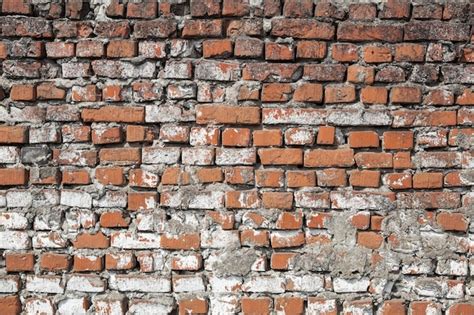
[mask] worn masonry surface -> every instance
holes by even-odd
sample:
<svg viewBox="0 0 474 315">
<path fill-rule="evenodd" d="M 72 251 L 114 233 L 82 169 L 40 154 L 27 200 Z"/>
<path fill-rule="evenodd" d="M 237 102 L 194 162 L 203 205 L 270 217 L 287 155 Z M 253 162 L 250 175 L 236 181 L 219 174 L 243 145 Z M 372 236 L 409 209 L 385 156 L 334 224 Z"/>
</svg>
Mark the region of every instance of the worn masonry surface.
<svg viewBox="0 0 474 315">
<path fill-rule="evenodd" d="M 0 314 L 161 314 L 474 315 L 474 191 L 474 51 L 471 16 L 474 6 L 468 1 L 160 0 L 92 0 L 0 0 Z"/>
</svg>

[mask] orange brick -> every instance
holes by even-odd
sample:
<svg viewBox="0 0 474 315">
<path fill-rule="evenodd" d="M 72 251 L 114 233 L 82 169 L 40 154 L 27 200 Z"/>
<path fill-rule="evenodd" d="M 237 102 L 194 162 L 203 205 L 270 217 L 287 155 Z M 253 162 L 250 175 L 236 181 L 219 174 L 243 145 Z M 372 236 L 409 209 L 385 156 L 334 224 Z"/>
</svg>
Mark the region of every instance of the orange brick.
<svg viewBox="0 0 474 315">
<path fill-rule="evenodd" d="M 413 139 L 413 132 L 409 131 L 388 131 L 383 133 L 383 148 L 386 150 L 403 150 L 412 149 L 414 140 Z"/>
<path fill-rule="evenodd" d="M 222 143 L 224 146 L 228 146 L 243 147 L 249 146 L 250 142 L 250 129 L 246 128 L 226 128 L 222 133 Z"/>
<path fill-rule="evenodd" d="M 286 174 L 287 182 L 287 186 L 291 188 L 306 187 L 311 187 L 316 186 L 316 173 L 313 171 L 287 171 Z"/>
<path fill-rule="evenodd" d="M 264 130 L 257 130 L 253 131 L 253 140 L 254 146 L 260 147 L 263 146 L 281 146 L 283 141 L 282 140 L 282 133 L 280 129 L 268 129 Z"/>
<path fill-rule="evenodd" d="M 424 173 L 415 173 L 413 176 L 413 188 L 417 189 L 421 189 L 440 188 L 443 186 L 443 173 L 433 172 L 428 172 Z"/>
<path fill-rule="evenodd" d="M 224 39 L 220 40 L 205 40 L 203 43 L 203 54 L 204 58 L 221 58 L 230 57 L 232 54 L 232 41 L 228 39 Z"/>
<path fill-rule="evenodd" d="M 329 126 L 321 126 L 318 131 L 317 140 L 317 144 L 330 145 L 334 144 L 335 134 L 335 127 Z"/>
<path fill-rule="evenodd" d="M 64 170 L 62 173 L 62 184 L 79 185 L 85 185 L 90 184 L 90 178 L 89 174 L 87 170 L 81 170 L 77 169 L 79 170 Z"/>
<path fill-rule="evenodd" d="M 386 88 L 384 87 L 372 87 L 368 86 L 370 87 L 365 87 L 361 89 L 361 101 L 366 104 L 386 104 L 388 99 L 388 93 Z"/>
<path fill-rule="evenodd" d="M 115 185 L 119 186 L 123 185 L 125 181 L 123 168 L 119 167 L 111 167 L 107 168 L 97 168 L 95 172 L 95 177 L 97 181 L 104 185 Z"/>
<path fill-rule="evenodd" d="M 283 170 L 273 169 L 265 169 L 263 170 L 256 170 L 255 175 L 256 173 L 256 182 L 257 186 L 262 187 L 275 187 L 273 188 L 281 187 L 283 186 L 284 178 L 284 172 Z"/>
<path fill-rule="evenodd" d="M 373 232 L 358 232 L 357 235 L 357 243 L 362 246 L 365 247 L 372 249 L 377 249 L 381 246 L 383 242 L 383 238 L 379 233 Z"/>
<path fill-rule="evenodd" d="M 355 187 L 371 187 L 376 188 L 380 186 L 380 171 L 374 171 L 364 170 L 360 171 L 356 170 L 351 172 L 349 180 L 350 184 Z"/>
<path fill-rule="evenodd" d="M 374 131 L 355 131 L 349 133 L 349 137 L 348 138 L 350 147 L 353 148 L 375 148 L 379 147 L 379 138 L 378 134 Z"/>
<path fill-rule="evenodd" d="M 15 101 L 34 101 L 36 98 L 36 91 L 34 85 L 26 84 L 15 84 L 11 86 L 10 94 L 10 98 Z"/>
<path fill-rule="evenodd" d="M 377 46 L 372 45 L 364 47 L 363 52 L 363 57 L 365 62 L 370 63 L 380 63 L 391 62 L 392 60 L 392 56 L 391 51 L 389 47 L 381 46 Z"/>
<path fill-rule="evenodd" d="M 310 102 L 321 103 L 323 99 L 323 88 L 321 84 L 313 83 L 304 83 L 297 87 L 294 92 L 293 99 L 294 101 L 301 102 Z"/>
</svg>

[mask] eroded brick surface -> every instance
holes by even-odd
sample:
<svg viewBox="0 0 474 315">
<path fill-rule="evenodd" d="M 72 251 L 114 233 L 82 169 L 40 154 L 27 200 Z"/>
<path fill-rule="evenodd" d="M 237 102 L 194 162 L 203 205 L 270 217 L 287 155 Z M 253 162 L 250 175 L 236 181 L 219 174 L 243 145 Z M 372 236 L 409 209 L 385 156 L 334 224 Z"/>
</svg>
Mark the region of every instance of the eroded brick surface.
<svg viewBox="0 0 474 315">
<path fill-rule="evenodd" d="M 140 0 L 60 1 L 2 0 L 0 22 L 0 314 L 297 314 L 474 315 L 473 215 L 474 211 L 474 109 L 474 52 L 469 1 L 437 1 L 189 0 Z"/>
</svg>

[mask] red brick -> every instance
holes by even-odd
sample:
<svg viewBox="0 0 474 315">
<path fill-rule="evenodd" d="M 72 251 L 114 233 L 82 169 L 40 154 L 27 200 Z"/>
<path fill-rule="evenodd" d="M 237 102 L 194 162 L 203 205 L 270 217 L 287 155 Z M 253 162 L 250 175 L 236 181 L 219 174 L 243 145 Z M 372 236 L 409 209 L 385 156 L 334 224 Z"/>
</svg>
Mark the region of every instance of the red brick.
<svg viewBox="0 0 474 315">
<path fill-rule="evenodd" d="M 370 63 L 380 63 L 391 62 L 392 60 L 392 56 L 390 48 L 391 47 L 370 45 L 371 46 L 365 46 L 363 50 L 363 57 L 365 62 Z"/>
<path fill-rule="evenodd" d="M 351 148 L 375 148 L 379 147 L 379 135 L 374 131 L 355 131 L 349 133 L 348 141 Z"/>
<path fill-rule="evenodd" d="M 423 62 L 425 57 L 426 46 L 422 44 L 406 43 L 402 43 L 404 44 L 399 44 L 395 45 L 395 53 L 394 57 L 395 61 L 404 62 L 402 61 L 413 62 Z"/>
<path fill-rule="evenodd" d="M 150 210 L 155 208 L 157 203 L 158 203 L 158 197 L 157 193 L 153 192 L 129 192 L 128 195 L 128 210 L 133 211 L 137 211 Z"/>
<path fill-rule="evenodd" d="M 246 314 L 259 314 L 263 315 L 266 314 L 270 314 L 272 302 L 270 298 L 266 297 L 255 298 L 243 297 L 241 300 L 241 308 L 243 313 Z"/>
<path fill-rule="evenodd" d="M 261 98 L 263 102 L 286 102 L 291 98 L 292 88 L 290 84 L 280 83 L 269 83 L 263 85 Z"/>
<path fill-rule="evenodd" d="M 100 100 L 100 95 L 98 92 L 96 85 L 88 85 L 84 86 L 74 86 L 72 89 L 71 96 L 71 100 L 75 102 L 95 102 L 99 100 Z"/>
<path fill-rule="evenodd" d="M 282 141 L 282 135 L 281 130 L 277 129 L 266 129 L 262 130 L 254 130 L 253 133 L 253 145 L 258 147 L 265 146 L 281 146 L 283 142 Z"/>
<path fill-rule="evenodd" d="M 390 189 L 407 189 L 412 188 L 412 175 L 408 173 L 389 173 L 391 174 L 387 174 L 386 180 L 388 185 Z"/>
<path fill-rule="evenodd" d="M 304 244 L 305 244 L 305 234 L 302 232 L 295 232 L 294 234 L 282 236 L 282 235 L 272 233 L 271 238 L 271 244 L 272 248 L 283 248 L 298 247 Z"/>
<path fill-rule="evenodd" d="M 358 48 L 356 45 L 348 43 L 336 43 L 332 45 L 332 57 L 335 61 L 344 62 L 354 62 L 358 60 Z"/>
<path fill-rule="evenodd" d="M 356 98 L 354 86 L 350 85 L 328 85 L 325 89 L 325 94 L 324 103 L 347 103 L 354 102 Z"/>
<path fill-rule="evenodd" d="M 95 177 L 98 182 L 104 185 L 115 185 L 120 186 L 124 184 L 125 183 L 124 172 L 123 168 L 119 167 L 109 167 L 107 168 L 96 168 L 95 173 Z"/>
<path fill-rule="evenodd" d="M 68 270 L 70 266 L 70 261 L 68 255 L 64 254 L 48 253 L 43 253 L 40 258 L 40 268 L 43 270 L 51 271 L 56 272 L 66 270 Z"/>
<path fill-rule="evenodd" d="M 307 167 L 335 167 L 333 166 L 348 167 L 354 165 L 354 151 L 351 149 L 342 149 L 328 150 L 317 149 L 313 150 L 309 150 L 305 152 L 304 161 L 304 166 Z"/>
<path fill-rule="evenodd" d="M 87 170 L 75 169 L 67 169 L 62 171 L 62 183 L 66 185 L 87 185 L 91 183 L 89 174 Z"/>
<path fill-rule="evenodd" d="M 471 303 L 453 303 L 448 309 L 446 313 L 446 314 L 451 315 L 459 315 L 470 314 L 474 312 L 474 305 Z"/>
<path fill-rule="evenodd" d="M 380 171 L 373 171 L 365 170 L 357 171 L 359 170 L 355 170 L 351 172 L 349 180 L 350 184 L 355 187 L 367 187 L 378 188 L 380 185 Z"/>
<path fill-rule="evenodd" d="M 36 93 L 35 88 L 33 85 L 19 84 L 14 84 L 11 89 L 10 92 L 10 98 L 15 101 L 34 101 L 36 97 Z"/>
<path fill-rule="evenodd" d="M 2 5 L 2 13 L 10 14 L 14 14 L 31 15 L 32 13 L 32 9 L 31 2 L 29 1 L 7 0 L 3 0 Z"/>
<path fill-rule="evenodd" d="M 81 115 L 83 120 L 87 122 L 120 122 L 135 123 L 144 121 L 144 107 L 134 107 L 112 106 L 104 106 L 97 109 L 87 108 L 83 109 Z"/>
<path fill-rule="evenodd" d="M 108 43 L 107 48 L 107 57 L 112 58 L 129 58 L 137 56 L 137 44 L 135 41 L 131 40 L 112 40 Z"/>
<path fill-rule="evenodd" d="M 206 314 L 208 311 L 208 304 L 207 300 L 199 298 L 194 298 L 196 299 L 182 299 L 178 301 L 179 315 L 192 314 Z"/>
<path fill-rule="evenodd" d="M 265 45 L 265 58 L 266 60 L 277 61 L 281 60 L 282 61 L 289 61 L 294 59 L 294 48 L 291 46 L 286 44 L 282 44 L 271 42 L 267 42 Z"/>
<path fill-rule="evenodd" d="M 19 296 L 13 295 L 11 296 L 4 296 L 0 297 L 0 307 L 4 313 L 4 314 L 13 315 L 19 314 L 21 313 L 22 305 Z M 9 0 L 12 1 L 17 1 L 15 0 Z"/>
<path fill-rule="evenodd" d="M 184 25 L 182 32 L 182 38 L 206 37 L 218 37 L 222 36 L 223 30 L 222 20 L 185 20 Z"/>
<path fill-rule="evenodd" d="M 346 186 L 347 180 L 346 173 L 344 169 L 332 169 L 328 168 L 330 169 L 325 169 L 317 172 L 317 174 L 318 186 L 325 187 L 341 187 Z"/>
<path fill-rule="evenodd" d="M 104 249 L 109 247 L 110 242 L 109 238 L 102 233 L 103 232 L 99 232 L 94 234 L 84 233 L 80 233 L 73 242 L 74 248 L 81 249 L 87 248 L 92 249 Z"/>
<path fill-rule="evenodd" d="M 49 59 L 50 58 L 64 58 L 71 57 L 75 56 L 75 47 L 74 43 L 56 42 L 47 42 L 45 46 L 46 46 L 46 53 Z"/>
<path fill-rule="evenodd" d="M 271 268 L 275 270 L 286 270 L 290 269 L 291 264 L 294 260 L 294 259 L 297 255 L 296 253 L 288 252 L 273 252 L 271 258 Z"/>
<path fill-rule="evenodd" d="M 348 67 L 347 72 L 348 70 L 347 77 L 347 81 L 353 83 L 359 83 L 372 84 L 374 81 L 374 68 L 372 67 L 367 67 L 356 65 L 352 65 Z"/>
<path fill-rule="evenodd" d="M 422 188 L 427 189 L 441 188 L 443 185 L 443 173 L 431 172 L 426 172 L 424 173 L 415 173 L 413 176 L 413 188 L 418 189 Z"/>
<path fill-rule="evenodd" d="M 138 18 L 151 19 L 156 17 L 157 13 L 158 3 L 154 1 L 150 1 L 136 2 L 132 1 L 127 4 L 127 17 L 130 18 Z"/>
<path fill-rule="evenodd" d="M 244 128 L 226 128 L 222 133 L 222 144 L 225 146 L 231 146 L 244 147 L 249 146 L 250 142 L 250 129 Z"/>
<path fill-rule="evenodd" d="M 304 83 L 296 88 L 294 92 L 293 99 L 294 101 L 301 102 L 313 102 L 318 103 L 322 102 L 323 96 L 323 89 L 321 84 L 313 83 Z"/>
<path fill-rule="evenodd" d="M 5 256 L 5 263 L 7 272 L 24 272 L 33 271 L 34 267 L 34 257 L 33 253 L 6 253 Z"/>
<path fill-rule="evenodd" d="M 28 173 L 26 169 L 22 168 L 3 168 L 1 169 L 0 170 L 0 186 L 5 186 L 26 185 L 28 182 Z"/>
<path fill-rule="evenodd" d="M 127 165 L 136 164 L 140 163 L 141 159 L 141 152 L 139 148 L 108 148 L 106 149 L 101 149 L 99 153 L 99 158 L 101 163 L 104 164 L 109 163 L 113 163 L 123 165 Z"/>
<path fill-rule="evenodd" d="M 152 130 L 146 127 L 142 126 L 127 125 L 126 136 L 126 141 L 129 142 L 152 142 L 154 138 L 154 135 Z"/>
<path fill-rule="evenodd" d="M 463 232 L 467 231 L 468 225 L 468 220 L 463 213 L 458 213 L 440 212 L 436 217 L 436 221 L 439 226 L 444 230 L 449 231 L 458 231 Z"/>
<path fill-rule="evenodd" d="M 290 230 L 297 230 L 301 228 L 303 223 L 302 213 L 285 212 L 281 212 L 279 216 L 277 221 L 276 222 L 276 227 L 277 229 Z"/>
<path fill-rule="evenodd" d="M 209 16 L 215 16 L 220 14 L 221 5 L 221 1 L 213 0 L 192 0 L 191 3 L 190 7 L 192 16 L 200 17 Z"/>
<path fill-rule="evenodd" d="M 383 4 L 382 10 L 379 13 L 379 18 L 384 19 L 399 19 L 408 18 L 410 14 L 410 4 L 408 1 L 392 0 L 388 0 L 387 2 Z"/>
<path fill-rule="evenodd" d="M 76 45 L 76 56 L 79 57 L 83 57 L 87 58 L 92 57 L 102 57 L 104 54 L 104 46 L 103 42 L 96 40 L 80 40 Z"/>
<path fill-rule="evenodd" d="M 135 258 L 133 254 L 129 252 L 119 252 L 115 253 L 107 253 L 105 256 L 105 268 L 108 270 L 128 270 L 132 269 L 136 266 L 136 262 Z"/>
<path fill-rule="evenodd" d="M 361 246 L 366 247 L 370 249 L 377 249 L 381 246 L 383 242 L 383 238 L 379 233 L 373 232 L 358 232 L 357 235 L 357 243 Z"/>
<path fill-rule="evenodd" d="M 264 230 L 255 230 L 248 229 L 241 231 L 240 238 L 241 244 L 244 246 L 249 246 L 268 247 L 269 245 L 269 235 L 268 231 Z"/>
<path fill-rule="evenodd" d="M 275 311 L 285 313 L 283 314 L 288 314 L 292 313 L 297 314 L 303 314 L 304 312 L 304 300 L 302 297 L 292 296 L 283 296 L 279 297 L 275 297 Z"/>
<path fill-rule="evenodd" d="M 75 255 L 74 257 L 73 264 L 73 271 L 78 272 L 96 271 L 100 271 L 102 270 L 104 266 L 102 257 L 92 256 Z"/>
<path fill-rule="evenodd" d="M 263 192 L 262 195 L 262 199 L 263 207 L 267 208 L 290 209 L 292 208 L 293 200 L 293 194 L 290 192 Z"/>
<path fill-rule="evenodd" d="M 384 301 L 381 307 L 381 315 L 385 315 L 398 314 L 402 315 L 406 314 L 404 301 L 402 300 L 397 300 L 393 299 L 395 300 L 388 300 Z"/>
<path fill-rule="evenodd" d="M 351 225 L 360 230 L 364 230 L 368 229 L 370 225 L 370 221 L 371 217 L 369 212 L 358 212 L 358 213 L 352 216 L 351 219 Z"/>
<path fill-rule="evenodd" d="M 420 88 L 418 87 L 410 87 L 406 86 L 404 87 L 400 86 L 396 86 L 391 89 L 390 98 L 392 103 L 399 103 L 403 104 L 416 103 L 421 103 L 421 99 L 422 93 Z"/>
<path fill-rule="evenodd" d="M 275 169 L 266 169 L 262 170 L 256 170 L 255 174 L 256 176 L 256 182 L 257 186 L 262 187 L 282 187 L 284 182 L 284 174 L 283 170 Z"/>
<path fill-rule="evenodd" d="M 378 41 L 395 42 L 402 41 L 403 37 L 403 28 L 398 25 L 376 24 L 368 24 L 347 22 L 339 23 L 337 35 L 338 40 L 345 41 L 352 41 L 356 42 L 365 41 Z"/>
<path fill-rule="evenodd" d="M 179 235 L 169 235 L 165 234 L 161 236 L 160 242 L 160 246 L 165 249 L 176 250 L 196 250 L 200 248 L 200 238 L 199 233 L 182 233 Z"/>
<path fill-rule="evenodd" d="M 313 59 L 317 60 L 324 59 L 326 55 L 327 47 L 326 43 L 325 42 L 313 41 L 298 41 L 296 47 L 296 56 L 297 58 L 306 59 Z"/>
<path fill-rule="evenodd" d="M 248 107 L 242 106 L 240 107 L 224 105 L 198 105 L 196 112 L 196 122 L 199 124 L 260 124 L 260 109 L 257 107 Z"/>
<path fill-rule="evenodd" d="M 42 100 L 61 100 L 65 99 L 66 95 L 66 91 L 64 89 L 56 87 L 54 84 L 48 83 L 41 83 L 43 84 L 39 84 L 36 88 L 36 95 L 37 99 Z"/>
<path fill-rule="evenodd" d="M 260 203 L 260 200 L 257 191 L 251 190 L 253 191 L 230 191 L 226 192 L 225 199 L 225 203 L 227 208 L 237 208 L 248 209 L 257 207 Z"/>
<path fill-rule="evenodd" d="M 326 145 L 330 145 L 334 144 L 335 136 L 335 128 L 331 126 L 323 126 L 319 128 L 317 138 L 317 144 Z"/>
<path fill-rule="evenodd" d="M 287 148 L 285 149 L 272 149 L 259 149 L 258 153 L 260 160 L 263 165 L 297 165 L 303 163 L 303 151 L 300 149 Z"/>
<path fill-rule="evenodd" d="M 349 18 L 353 20 L 357 20 L 370 21 L 374 19 L 376 17 L 377 9 L 376 5 L 372 3 L 355 3 L 349 5 Z"/>
<path fill-rule="evenodd" d="M 413 132 L 409 131 L 388 131 L 383 133 L 383 148 L 386 150 L 403 150 L 412 149 L 414 144 L 414 136 Z"/>
<path fill-rule="evenodd" d="M 254 38 L 236 38 L 235 45 L 234 54 L 236 57 L 247 58 L 257 58 L 263 56 L 264 43 L 260 39 Z"/>
<path fill-rule="evenodd" d="M 364 168 L 391 168 L 393 165 L 393 161 L 392 154 L 388 153 L 365 152 L 360 152 L 355 155 L 354 158 L 358 166 Z"/>
<path fill-rule="evenodd" d="M 221 58 L 230 57 L 232 54 L 233 50 L 231 41 L 227 39 L 222 39 L 224 40 L 205 40 L 203 43 L 203 54 L 204 58 Z"/>
<path fill-rule="evenodd" d="M 128 227 L 128 223 L 127 219 L 123 216 L 122 212 L 118 211 L 113 211 L 109 212 L 105 212 L 101 214 L 100 219 L 100 224 L 102 227 L 111 228 L 119 228 Z"/>
<path fill-rule="evenodd" d="M 278 37 L 291 37 L 301 39 L 320 39 L 329 40 L 333 38 L 335 33 L 335 28 L 331 24 L 310 19 L 276 19 L 272 21 L 272 26 L 271 35 Z"/>
<path fill-rule="evenodd" d="M 368 86 L 370 87 L 365 87 L 361 89 L 361 93 L 360 97 L 362 102 L 368 104 L 386 104 L 388 99 L 388 93 L 386 88 L 384 87 L 372 87 Z"/>
</svg>

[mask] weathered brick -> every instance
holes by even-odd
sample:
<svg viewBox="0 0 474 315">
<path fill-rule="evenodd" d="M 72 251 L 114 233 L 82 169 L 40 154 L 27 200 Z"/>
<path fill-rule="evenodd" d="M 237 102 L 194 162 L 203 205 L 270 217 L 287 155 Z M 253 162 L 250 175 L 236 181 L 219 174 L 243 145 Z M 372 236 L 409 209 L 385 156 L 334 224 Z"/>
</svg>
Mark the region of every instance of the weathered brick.
<svg viewBox="0 0 474 315">
<path fill-rule="evenodd" d="M 404 29 L 404 40 L 436 40 L 459 41 L 463 41 L 468 39 L 470 35 L 467 25 L 460 23 L 444 23 L 436 21 L 426 21 L 422 22 L 412 22 L 405 24 Z"/>
<path fill-rule="evenodd" d="M 83 121 L 96 122 L 125 122 L 129 123 L 138 122 L 143 122 L 144 118 L 144 107 L 134 107 L 112 106 L 105 106 L 97 109 L 89 108 L 83 109 L 81 114 Z"/>
<path fill-rule="evenodd" d="M 222 20 L 186 20 L 183 28 L 182 35 L 184 38 L 207 37 L 218 37 L 222 36 L 223 31 L 223 27 Z"/>
<path fill-rule="evenodd" d="M 211 124 L 215 123 L 220 124 L 220 123 L 233 124 L 256 124 L 260 123 L 260 109 L 257 107 L 237 107 L 226 105 L 221 105 L 217 104 L 215 105 L 199 105 L 197 109 L 196 120 L 198 124 Z"/>
<path fill-rule="evenodd" d="M 263 56 L 264 43 L 260 39 L 252 38 L 237 38 L 235 42 L 234 55 L 241 58 L 257 58 Z"/>
<path fill-rule="evenodd" d="M 376 41 L 397 42 L 403 40 L 403 28 L 398 25 L 384 25 L 366 24 L 358 23 L 344 22 L 339 24 L 337 32 L 337 40 L 360 42 L 358 41 Z"/>
<path fill-rule="evenodd" d="M 292 37 L 302 39 L 324 39 L 328 40 L 333 38 L 335 33 L 335 28 L 331 24 L 314 20 L 308 19 L 277 19 L 272 21 L 272 26 L 271 35 L 279 37 Z"/>
</svg>

